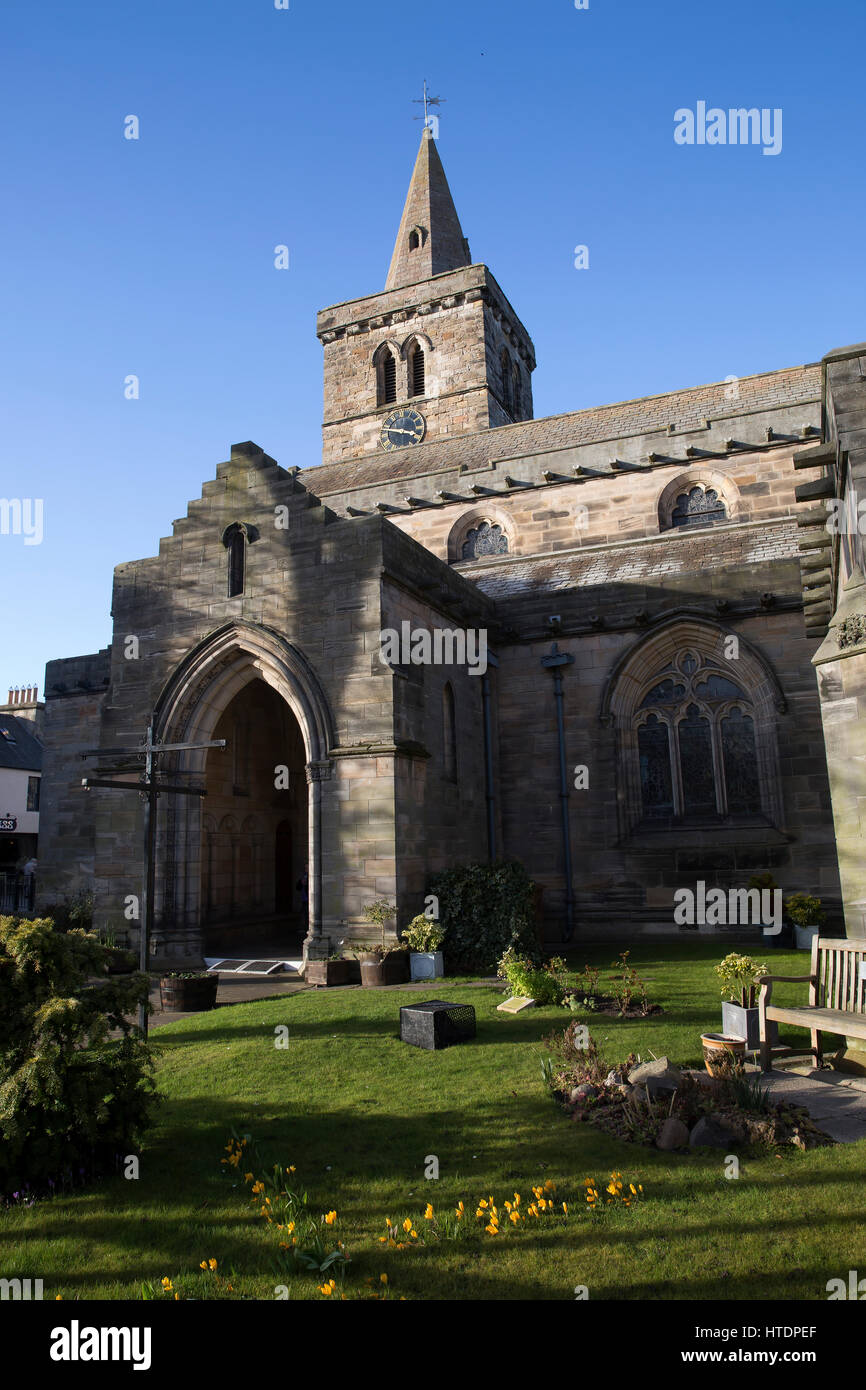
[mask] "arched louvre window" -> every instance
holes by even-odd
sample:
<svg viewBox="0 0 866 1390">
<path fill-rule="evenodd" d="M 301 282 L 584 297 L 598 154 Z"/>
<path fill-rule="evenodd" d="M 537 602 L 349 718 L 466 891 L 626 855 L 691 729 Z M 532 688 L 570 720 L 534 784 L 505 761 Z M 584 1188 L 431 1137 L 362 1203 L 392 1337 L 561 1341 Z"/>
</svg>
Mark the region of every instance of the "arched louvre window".
<svg viewBox="0 0 866 1390">
<path fill-rule="evenodd" d="M 635 717 L 636 724 L 642 813 L 645 820 L 658 822 L 709 821 L 731 816 L 755 816 L 762 812 L 753 705 L 748 696 L 715 659 L 693 650 L 680 653 L 667 670 L 658 672 L 640 702 Z"/>
<path fill-rule="evenodd" d="M 381 405 L 393 403 L 397 398 L 397 365 L 395 356 L 391 349 L 386 346 L 380 349 L 375 360 L 376 366 L 377 392 L 377 403 Z"/>
<path fill-rule="evenodd" d="M 411 351 L 409 362 L 409 372 L 410 396 L 415 397 L 425 395 L 425 354 L 420 345 L 415 344 Z"/>
<path fill-rule="evenodd" d="M 227 550 L 228 566 L 228 577 L 227 596 L 232 597 L 242 595 L 245 587 L 246 529 L 241 523 L 236 523 L 228 528 L 223 539 Z"/>
<path fill-rule="evenodd" d="M 508 552 L 508 540 L 500 526 L 485 520 L 479 523 L 468 531 L 462 546 L 461 559 L 470 560 L 490 555 L 503 554 Z"/>
<path fill-rule="evenodd" d="M 724 502 L 715 489 L 696 485 L 678 496 L 671 517 L 671 527 L 687 528 L 709 525 L 727 520 L 727 512 Z"/>
<path fill-rule="evenodd" d="M 453 689 L 449 681 L 443 688 L 443 758 L 444 774 L 447 779 L 453 781 L 457 781 L 457 751 L 455 705 Z"/>
<path fill-rule="evenodd" d="M 510 359 L 507 350 L 502 349 L 500 361 L 502 384 L 502 403 L 508 414 L 513 416 L 512 382 L 510 366 Z"/>
</svg>

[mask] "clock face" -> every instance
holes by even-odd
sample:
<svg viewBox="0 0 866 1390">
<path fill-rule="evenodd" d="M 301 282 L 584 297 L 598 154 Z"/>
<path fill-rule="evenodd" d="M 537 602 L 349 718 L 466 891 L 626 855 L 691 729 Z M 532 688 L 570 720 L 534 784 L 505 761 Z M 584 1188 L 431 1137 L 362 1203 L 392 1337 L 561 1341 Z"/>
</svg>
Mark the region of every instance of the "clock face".
<svg viewBox="0 0 866 1390">
<path fill-rule="evenodd" d="M 426 428 L 425 418 L 416 410 L 409 408 L 401 408 L 390 413 L 384 421 L 381 428 L 380 439 L 384 449 L 390 450 L 420 443 L 424 436 Z"/>
</svg>

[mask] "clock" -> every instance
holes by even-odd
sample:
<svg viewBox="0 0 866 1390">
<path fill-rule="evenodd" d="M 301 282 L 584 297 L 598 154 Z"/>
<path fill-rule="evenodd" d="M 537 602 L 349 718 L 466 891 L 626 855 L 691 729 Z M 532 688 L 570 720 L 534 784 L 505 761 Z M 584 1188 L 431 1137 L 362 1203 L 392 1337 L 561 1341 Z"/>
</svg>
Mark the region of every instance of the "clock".
<svg viewBox="0 0 866 1390">
<path fill-rule="evenodd" d="M 380 442 L 386 451 L 420 443 L 426 431 L 426 423 L 424 417 L 414 408 L 400 408 L 390 413 L 383 422 L 380 434 Z"/>
</svg>

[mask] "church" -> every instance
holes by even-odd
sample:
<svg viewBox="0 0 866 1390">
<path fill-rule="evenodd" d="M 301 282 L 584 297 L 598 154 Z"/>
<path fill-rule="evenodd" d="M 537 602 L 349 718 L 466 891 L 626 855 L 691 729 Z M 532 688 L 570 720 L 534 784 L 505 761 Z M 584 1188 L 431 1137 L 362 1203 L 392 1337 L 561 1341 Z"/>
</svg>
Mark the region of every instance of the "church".
<svg viewBox="0 0 866 1390">
<path fill-rule="evenodd" d="M 42 911 L 78 892 L 93 891 L 96 923 L 135 943 L 127 904 L 142 892 L 142 798 L 100 786 L 83 793 L 84 751 L 106 748 L 96 771 L 136 779 L 122 750 L 139 745 L 149 725 L 160 744 L 226 744 L 161 754 L 166 782 L 203 788 L 206 795 L 161 794 L 156 819 L 154 956 L 188 961 L 271 942 L 320 959 L 370 931 L 361 909 L 381 897 L 396 904 L 398 929 L 422 909 L 432 873 L 461 863 L 518 857 L 541 890 L 545 940 L 677 938 L 673 895 L 700 882 L 729 890 L 767 873 L 785 890 L 820 896 L 836 929 L 866 935 L 861 821 L 866 807 L 866 590 L 859 530 L 826 525 L 829 499 L 850 499 L 866 469 L 866 345 L 840 349 L 812 363 L 540 419 L 533 418 L 534 341 L 490 269 L 471 257 L 431 128 L 425 126 L 383 290 L 322 309 L 316 324 L 324 360 L 322 460 L 309 468 L 284 467 L 253 441 L 235 444 L 154 554 L 116 567 L 108 648 L 47 665 L 38 891 Z"/>
</svg>

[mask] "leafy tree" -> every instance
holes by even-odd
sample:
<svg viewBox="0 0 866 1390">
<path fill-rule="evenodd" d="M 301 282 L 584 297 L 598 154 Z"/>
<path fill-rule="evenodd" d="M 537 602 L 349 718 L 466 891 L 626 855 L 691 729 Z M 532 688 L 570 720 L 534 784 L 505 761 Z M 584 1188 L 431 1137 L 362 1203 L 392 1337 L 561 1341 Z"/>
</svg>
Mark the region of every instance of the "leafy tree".
<svg viewBox="0 0 866 1390">
<path fill-rule="evenodd" d="M 151 1058 L 145 1041 L 129 1017 L 148 996 L 147 975 L 105 976 L 111 953 L 94 934 L 78 929 L 57 931 L 51 919 L 28 919 L 0 916 L 0 1197 L 25 1188 L 36 1191 L 84 1173 L 91 1175 L 110 1169 L 117 1157 L 137 1147 L 149 1121 L 155 1098 Z"/>
</svg>

